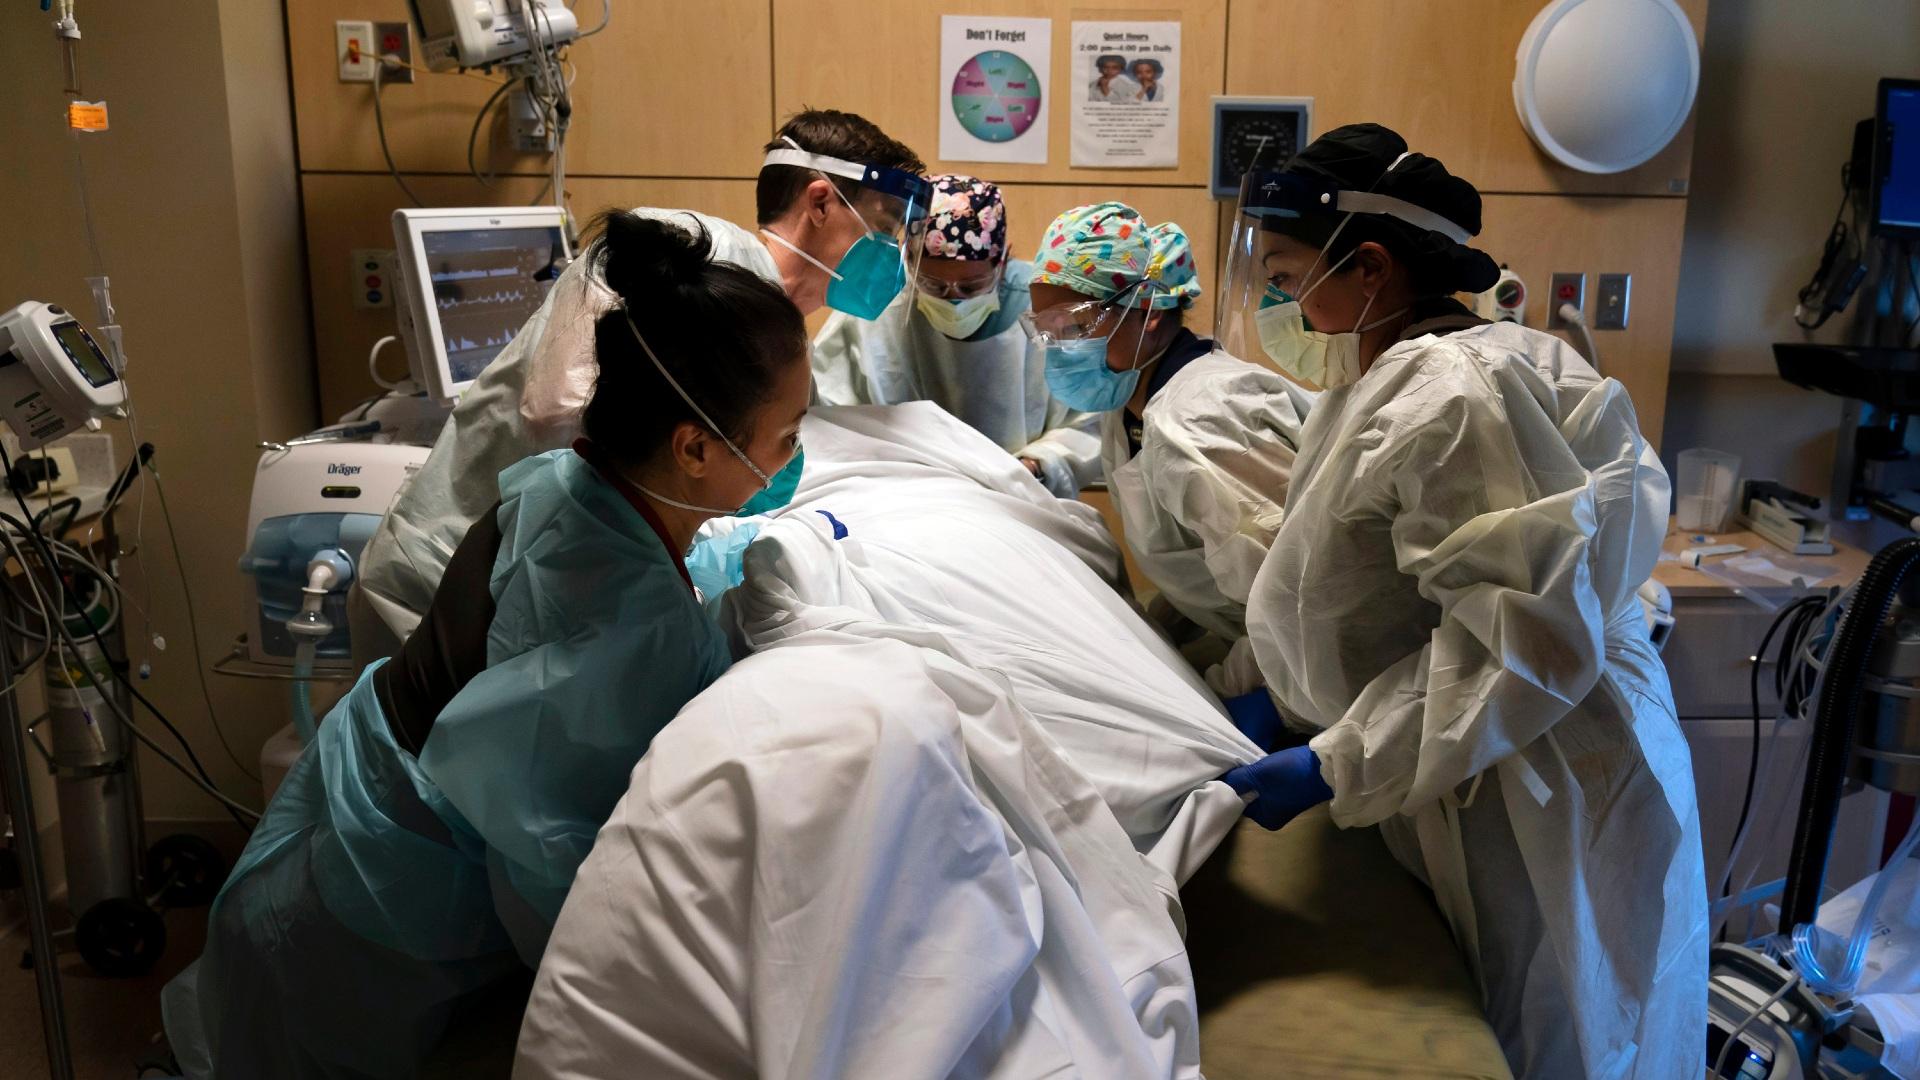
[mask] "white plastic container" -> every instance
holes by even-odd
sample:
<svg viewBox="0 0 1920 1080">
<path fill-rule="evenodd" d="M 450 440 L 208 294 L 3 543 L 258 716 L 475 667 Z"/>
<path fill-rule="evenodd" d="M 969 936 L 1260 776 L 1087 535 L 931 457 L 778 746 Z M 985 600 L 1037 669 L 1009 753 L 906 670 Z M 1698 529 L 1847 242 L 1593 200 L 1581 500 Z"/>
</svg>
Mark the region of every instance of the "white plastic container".
<svg viewBox="0 0 1920 1080">
<path fill-rule="evenodd" d="M 1740 460 L 1738 456 L 1707 448 L 1698 448 L 1679 452 L 1674 489 L 1677 525 L 1681 530 L 1714 533 L 1722 531 L 1733 506 L 1739 478 Z"/>
</svg>

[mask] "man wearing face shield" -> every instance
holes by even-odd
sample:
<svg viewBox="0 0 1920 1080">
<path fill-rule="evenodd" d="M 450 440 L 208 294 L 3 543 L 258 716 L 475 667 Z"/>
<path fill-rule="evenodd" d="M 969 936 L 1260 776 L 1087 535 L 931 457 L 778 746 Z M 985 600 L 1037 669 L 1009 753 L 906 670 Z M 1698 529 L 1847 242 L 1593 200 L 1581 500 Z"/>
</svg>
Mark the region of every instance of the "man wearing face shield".
<svg viewBox="0 0 1920 1080">
<path fill-rule="evenodd" d="M 1047 393 L 1041 353 L 1019 328 L 1019 317 L 1028 310 L 1033 264 L 1008 257 L 1005 207 L 997 186 L 969 176 L 934 176 L 930 218 L 922 236 L 922 252 L 914 284 L 872 322 L 836 312 L 813 341 L 813 361 L 818 399 L 822 404 L 887 404 L 930 399 L 1010 452 L 1055 495 L 1071 498 L 1098 475 L 1099 441 L 1092 431 L 1097 418 L 1070 409 Z"/>
<path fill-rule="evenodd" d="M 463 396 L 423 468 L 403 488 L 367 546 L 349 602 L 357 663 L 392 654 L 420 622 L 452 554 L 469 527 L 502 497 L 496 477 L 502 470 L 531 455 L 568 446 L 580 433 L 581 412 L 594 390 L 593 334 L 596 318 L 614 304 L 610 291 L 578 260 L 561 275 L 536 313 Z M 778 286 L 804 315 L 826 304 L 867 319 L 876 316 L 905 285 L 929 198 L 919 157 L 861 116 L 830 110 L 807 110 L 788 119 L 769 143 L 757 183 L 758 232 L 695 211 L 642 208 L 634 212 L 705 232 L 716 262 L 734 262 Z M 767 498 L 791 493 L 803 465 L 797 459 L 774 482 Z M 768 504 L 763 498 L 741 510 L 750 515 Z"/>
<path fill-rule="evenodd" d="M 1489 1017 L 1517 1076 L 1664 1078 L 1700 1075 L 1704 1053 L 1707 908 L 1691 768 L 1664 669 L 1648 638 L 1634 591 L 1654 568 L 1665 526 L 1669 484 L 1620 383 L 1600 377 L 1560 339 L 1510 323 L 1486 324 L 1451 297 L 1493 285 L 1496 265 L 1465 242 L 1480 229 L 1479 193 L 1385 128 L 1363 124 L 1328 132 L 1280 169 L 1246 177 L 1232 233 L 1218 333 L 1324 391 L 1307 423 L 1283 522 L 1252 589 L 1246 621 L 1261 674 L 1283 713 L 1313 739 L 1227 774 L 1261 824 L 1274 829 L 1304 808 L 1327 798 L 1339 826 L 1379 825 L 1398 860 L 1429 884 L 1479 977 Z"/>
<path fill-rule="evenodd" d="M 1183 313 L 1202 292 L 1187 235 L 1176 224 L 1149 225 L 1131 206 L 1105 202 L 1068 211 L 1049 225 L 1035 259 L 1031 310 L 1021 321 L 1045 355 L 1045 377 L 1054 396 L 1072 409 L 1101 414 L 1101 460 L 1126 542 L 1141 569 L 1174 612 L 1231 644 L 1225 661 L 1206 673 L 1212 687 L 1237 707 L 1256 703 L 1273 716 L 1268 697 L 1247 698 L 1261 683 L 1244 630 L 1245 600 L 1280 518 L 1298 437 L 1311 396 L 1268 369 L 1238 359 L 1183 326 Z"/>
</svg>

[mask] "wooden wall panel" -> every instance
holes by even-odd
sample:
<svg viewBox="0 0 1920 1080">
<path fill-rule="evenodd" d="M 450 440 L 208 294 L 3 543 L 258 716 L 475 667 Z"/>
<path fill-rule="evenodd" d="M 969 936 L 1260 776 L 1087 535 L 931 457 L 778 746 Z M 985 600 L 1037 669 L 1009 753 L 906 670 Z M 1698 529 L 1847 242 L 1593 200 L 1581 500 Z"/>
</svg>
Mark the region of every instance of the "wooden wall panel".
<svg viewBox="0 0 1920 1080">
<path fill-rule="evenodd" d="M 573 45 L 575 118 L 568 149 L 568 171 L 578 175 L 616 175 L 752 177 L 772 126 L 770 15 L 767 0 L 700 0 L 697 18 L 678 0 L 613 0 L 613 19 L 605 33 Z M 301 166 L 306 171 L 384 171 L 369 84 L 339 82 L 333 53 L 335 19 L 408 20 L 407 0 L 287 0 L 286 7 Z M 396 163 L 405 172 L 467 173 L 466 142 L 476 112 L 496 85 L 477 76 L 417 73 L 415 83 L 389 85 L 382 89 L 389 139 Z M 545 157 L 514 155 L 506 146 L 502 110 L 495 117 L 502 150 L 491 159 L 492 168 L 539 174 L 547 169 Z M 596 3 L 581 3 L 578 13 L 589 29 L 598 16 Z"/>
<path fill-rule="evenodd" d="M 882 3 L 852 3 L 847 0 L 777 0 L 774 26 L 776 111 L 782 116 L 807 106 L 843 108 L 859 112 L 914 149 L 936 171 L 977 172 L 999 182 L 1049 180 L 1121 186 L 1170 183 L 1205 184 L 1211 119 L 1209 96 L 1223 92 L 1227 0 L 1104 0 L 1096 6 L 1082 6 L 1066 0 L 988 0 L 960 5 L 933 0 L 886 0 Z M 944 14 L 1052 17 L 1052 72 L 1046 92 L 1050 134 L 1049 161 L 1044 165 L 986 164 L 938 161 L 938 109 L 944 107 L 937 83 L 940 17 Z M 1070 96 L 1076 84 L 1070 75 L 1071 22 L 1083 18 L 1181 21 L 1180 160 L 1177 169 L 1098 169 L 1070 167 Z"/>
<path fill-rule="evenodd" d="M 1686 204 L 1680 199 L 1620 198 L 1487 195 L 1483 210 L 1484 231 L 1475 244 L 1519 273 L 1530 288 L 1526 325 L 1544 328 L 1549 312 L 1547 288 L 1551 272 L 1582 271 L 1587 274 L 1588 312 L 1592 312 L 1599 273 L 1625 272 L 1633 275 L 1628 330 L 1595 332 L 1602 373 L 1620 380 L 1629 390 L 1644 433 L 1657 444 L 1663 427 Z"/>
<path fill-rule="evenodd" d="M 354 248 L 392 248 L 391 212 L 403 203 L 391 178 L 385 175 L 308 175 L 302 178 L 322 417 L 329 422 L 377 390 L 367 371 L 367 351 L 381 336 L 397 333 L 394 309 L 355 309 L 351 254 Z M 694 181 L 679 179 L 582 179 L 569 183 L 574 192 L 574 208 L 583 221 L 608 206 L 692 207 L 749 226 L 754 218 L 752 181 Z M 529 178 L 504 179 L 498 187 L 486 191 L 466 177 L 410 177 L 423 197 L 439 205 L 505 205 L 529 200 L 539 189 L 540 181 Z M 381 356 L 381 370 L 390 378 L 405 370 L 405 347 L 396 341 Z"/>
<path fill-rule="evenodd" d="M 1517 47 L 1543 0 L 1232 0 L 1228 36 L 1227 93 L 1314 96 L 1314 134 L 1351 122 L 1377 121 L 1401 133 L 1414 149 L 1432 155 L 1485 192 L 1581 192 L 1615 194 L 1683 194 L 1690 171 L 1693 135 L 1692 120 L 1667 149 L 1640 168 L 1609 176 L 1586 175 L 1551 162 L 1528 138 L 1514 109 L 1512 85 Z M 1704 35 L 1707 0 L 1680 0 L 1698 35 Z"/>
</svg>

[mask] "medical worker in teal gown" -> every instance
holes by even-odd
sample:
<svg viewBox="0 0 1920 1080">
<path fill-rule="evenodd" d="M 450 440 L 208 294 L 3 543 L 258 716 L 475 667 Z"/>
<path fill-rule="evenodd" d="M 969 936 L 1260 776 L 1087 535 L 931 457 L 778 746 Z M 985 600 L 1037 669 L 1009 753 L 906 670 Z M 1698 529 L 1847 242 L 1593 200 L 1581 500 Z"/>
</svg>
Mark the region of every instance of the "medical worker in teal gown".
<svg viewBox="0 0 1920 1080">
<path fill-rule="evenodd" d="M 523 460 L 500 474 L 501 504 L 459 546 L 425 620 L 399 657 L 371 666 L 326 719 L 274 798 L 212 910 L 205 954 L 165 990 L 166 1031 L 189 1077 L 416 1076 L 460 1009 L 536 961 L 575 873 L 653 736 L 730 665 L 727 642 L 696 594 L 685 558 L 703 521 L 775 508 L 790 497 L 800 469 L 798 429 L 810 396 L 804 322 L 783 293 L 745 268 L 709 261 L 709 241 L 699 228 L 615 213 L 585 258 L 619 302 L 595 326 L 598 379 L 576 446 Z"/>
</svg>

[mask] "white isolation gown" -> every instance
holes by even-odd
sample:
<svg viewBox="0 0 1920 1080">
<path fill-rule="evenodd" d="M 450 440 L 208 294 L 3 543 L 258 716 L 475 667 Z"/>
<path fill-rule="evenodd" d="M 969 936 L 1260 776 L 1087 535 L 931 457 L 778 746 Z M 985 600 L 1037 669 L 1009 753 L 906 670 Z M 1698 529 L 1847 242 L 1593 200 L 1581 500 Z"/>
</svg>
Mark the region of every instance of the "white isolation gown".
<svg viewBox="0 0 1920 1080">
<path fill-rule="evenodd" d="M 1490 1019 L 1520 1077 L 1699 1077 L 1703 1068 L 1708 924 L 1699 827 L 1688 749 L 1676 720 L 1667 675 L 1649 640 L 1635 590 L 1652 572 L 1664 533 L 1670 486 L 1620 383 L 1600 377 L 1558 338 L 1506 323 L 1398 343 L 1354 384 L 1322 395 L 1305 429 L 1286 515 L 1252 590 L 1247 625 L 1262 674 L 1283 710 L 1310 728 L 1340 826 L 1380 824 L 1397 858 L 1428 882 L 1481 980 Z"/>
<path fill-rule="evenodd" d="M 1300 432 L 1314 396 L 1270 369 L 1216 351 L 1188 362 L 1148 400 L 1141 418 L 1140 452 L 1132 453 L 1123 409 L 1107 413 L 1101 427 L 1101 459 L 1127 544 L 1142 572 L 1175 609 L 1198 625 L 1233 644 L 1226 660 L 1208 672 L 1208 682 L 1221 697 L 1232 698 L 1261 685 L 1245 633 L 1246 602 L 1254 579 L 1281 522 Z"/>
</svg>

